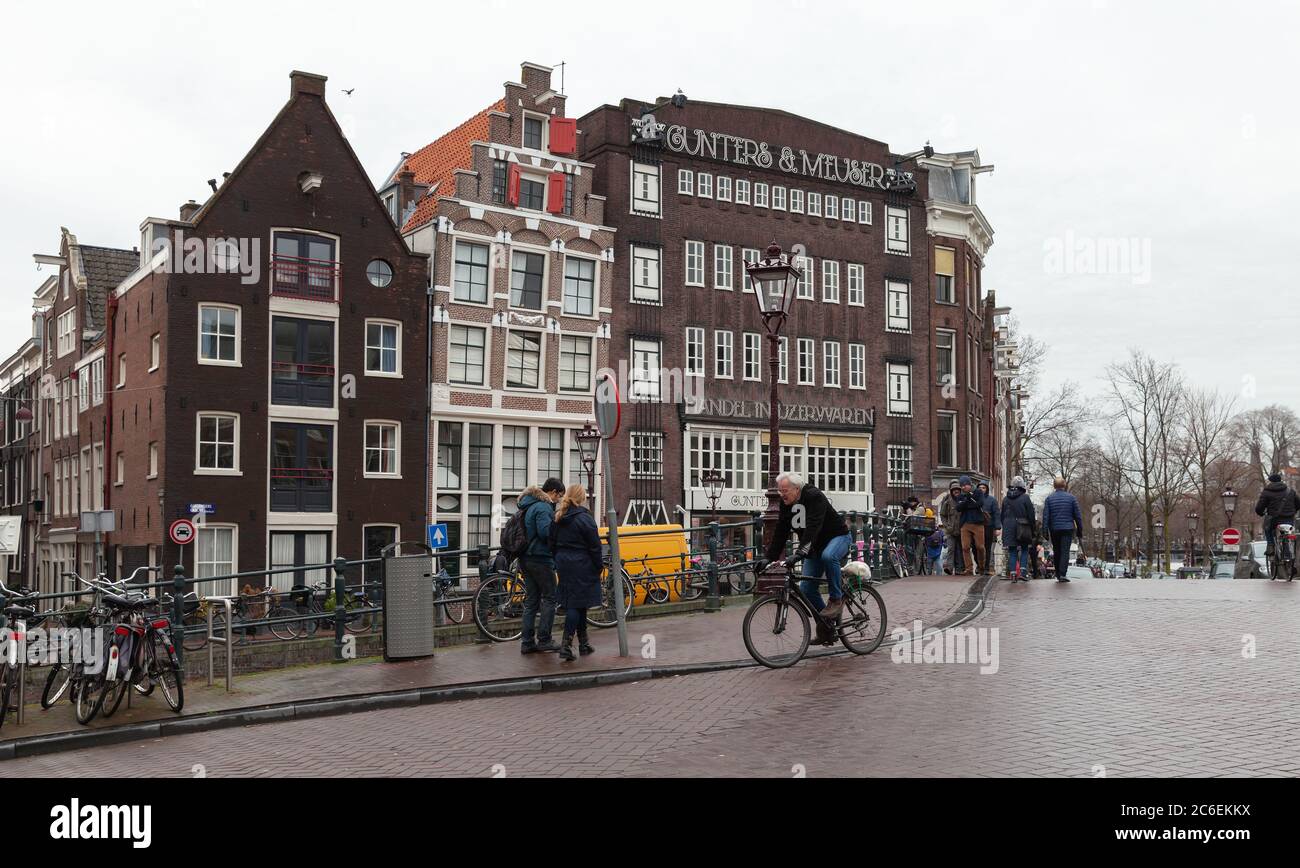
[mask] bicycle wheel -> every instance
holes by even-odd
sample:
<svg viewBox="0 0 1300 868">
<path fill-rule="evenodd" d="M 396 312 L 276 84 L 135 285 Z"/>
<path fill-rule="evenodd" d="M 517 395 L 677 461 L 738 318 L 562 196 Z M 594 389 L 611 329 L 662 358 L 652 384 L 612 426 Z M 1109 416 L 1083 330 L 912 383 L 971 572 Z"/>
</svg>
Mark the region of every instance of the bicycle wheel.
<svg viewBox="0 0 1300 868">
<path fill-rule="evenodd" d="M 810 620 L 803 607 L 774 596 L 763 596 L 754 602 L 747 611 L 742 626 L 742 636 L 747 650 L 756 661 L 767 668 L 777 669 L 789 667 L 802 658 L 808 649 L 811 637 Z"/>
<path fill-rule="evenodd" d="M 469 608 L 470 598 L 463 595 L 458 597 L 447 596 L 443 598 L 444 602 L 443 608 L 447 618 L 454 624 L 463 624 L 469 615 Z M 378 620 L 377 614 L 374 619 L 377 624 Z"/>
<path fill-rule="evenodd" d="M 110 718 L 117 710 L 125 696 L 129 687 L 121 678 L 116 678 L 106 684 L 98 699 L 99 709 L 97 713 L 105 719 Z"/>
<path fill-rule="evenodd" d="M 183 617 L 182 622 L 184 633 L 182 644 L 185 651 L 198 652 L 207 646 L 207 627 L 206 614 L 201 611 L 196 611 Z"/>
<path fill-rule="evenodd" d="M 498 575 L 479 585 L 474 597 L 474 618 L 480 629 L 493 640 L 499 642 L 515 641 L 523 634 L 521 621 L 524 599 L 524 585 L 516 576 Z"/>
<path fill-rule="evenodd" d="M 737 594 L 747 594 L 752 592 L 756 582 L 756 576 L 752 566 L 748 565 L 729 571 L 730 580 L 733 590 Z"/>
<path fill-rule="evenodd" d="M 98 673 L 90 674 L 79 669 L 73 676 L 76 682 L 73 688 L 75 701 L 75 715 L 78 722 L 84 725 L 89 723 L 93 719 L 97 712 L 105 685 L 105 674 L 102 670 Z"/>
<path fill-rule="evenodd" d="M 873 586 L 861 584 L 854 588 L 845 588 L 844 609 L 841 614 L 838 632 L 842 644 L 851 652 L 861 655 L 869 654 L 876 650 L 884 639 L 887 626 L 887 615 L 884 600 Z"/>
<path fill-rule="evenodd" d="M 43 709 L 48 709 L 54 706 L 64 695 L 72 681 L 72 669 L 71 665 L 56 663 L 52 667 L 46 679 L 41 699 L 41 705 Z"/>
<path fill-rule="evenodd" d="M 698 599 L 705 593 L 707 582 L 707 572 L 703 569 L 687 571 L 681 578 L 678 587 L 680 600 L 691 601 Z"/>
<path fill-rule="evenodd" d="M 292 621 L 285 621 L 278 623 L 267 624 L 269 630 L 277 639 L 286 640 L 298 638 L 304 632 L 302 622 Z M 278 606 L 268 612 L 267 618 L 273 621 L 277 619 L 299 617 L 299 612 L 295 609 L 285 606 Z"/>
<path fill-rule="evenodd" d="M 11 696 L 14 692 L 14 684 L 17 672 L 16 668 L 10 667 L 6 661 L 0 669 L 0 728 L 2 728 L 9 711 Z"/>
<path fill-rule="evenodd" d="M 651 578 L 646 584 L 646 596 L 648 601 L 658 604 L 662 604 L 668 602 L 670 595 L 670 588 L 667 581 L 655 578 Z"/>
<path fill-rule="evenodd" d="M 246 644 L 249 640 L 245 629 L 238 614 L 234 614 L 231 627 L 230 638 L 233 646 L 237 647 Z M 213 636 L 218 637 L 225 637 L 226 633 L 225 615 L 224 610 L 213 614 Z"/>
<path fill-rule="evenodd" d="M 151 681 L 160 687 L 165 700 L 174 712 L 181 712 L 184 703 L 183 682 L 181 678 L 179 661 L 175 658 L 174 653 L 169 652 L 162 634 L 154 632 L 149 654 L 149 669 Z"/>
<path fill-rule="evenodd" d="M 605 579 L 602 583 L 602 603 L 599 608 L 588 608 L 587 619 L 588 624 L 601 628 L 615 627 L 617 623 L 617 610 L 614 598 L 615 593 L 613 583 Z M 624 603 L 624 618 L 630 612 L 635 596 L 635 587 L 626 570 L 621 570 L 621 576 L 623 585 Z"/>
</svg>

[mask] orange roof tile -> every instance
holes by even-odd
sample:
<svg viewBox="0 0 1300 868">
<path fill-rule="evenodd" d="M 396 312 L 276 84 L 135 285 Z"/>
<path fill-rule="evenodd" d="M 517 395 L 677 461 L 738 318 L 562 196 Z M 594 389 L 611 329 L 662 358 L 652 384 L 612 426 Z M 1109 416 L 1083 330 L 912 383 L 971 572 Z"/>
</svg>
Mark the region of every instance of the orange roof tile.
<svg viewBox="0 0 1300 868">
<path fill-rule="evenodd" d="M 457 127 L 409 156 L 394 173 L 393 177 L 408 169 L 415 173 L 415 182 L 430 188 L 403 227 L 402 232 L 408 232 L 432 220 L 436 213 L 437 197 L 441 195 L 453 195 L 455 190 L 454 174 L 457 169 L 469 169 L 471 159 L 470 142 L 487 141 L 489 136 L 489 113 L 504 110 L 505 102 L 502 98 Z"/>
</svg>

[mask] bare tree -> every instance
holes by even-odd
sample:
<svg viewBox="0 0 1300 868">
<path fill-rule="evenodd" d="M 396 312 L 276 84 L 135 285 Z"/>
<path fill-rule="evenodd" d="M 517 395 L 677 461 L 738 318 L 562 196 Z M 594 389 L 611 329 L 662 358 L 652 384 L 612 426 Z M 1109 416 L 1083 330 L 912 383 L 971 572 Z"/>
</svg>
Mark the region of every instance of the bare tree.
<svg viewBox="0 0 1300 868">
<path fill-rule="evenodd" d="M 1086 438 L 1087 427 L 1094 420 L 1094 414 L 1088 408 L 1077 383 L 1068 381 L 1046 395 L 1036 398 L 1032 395 L 1022 411 L 1022 426 L 1012 445 L 1012 470 L 1033 467 L 1035 472 L 1050 475 L 1060 472 L 1070 478 L 1061 462 L 1052 467 L 1053 459 L 1075 454 L 1077 448 Z"/>
<path fill-rule="evenodd" d="M 1201 516 L 1206 540 L 1210 538 L 1210 531 L 1218 523 L 1209 520 L 1220 513 L 1220 494 L 1228 487 L 1235 487 L 1241 480 L 1234 478 L 1240 471 L 1242 464 L 1230 460 L 1237 451 L 1236 443 L 1231 435 L 1237 399 L 1225 395 L 1216 390 L 1194 389 L 1187 395 L 1183 424 L 1183 446 L 1191 483 Z"/>
<path fill-rule="evenodd" d="M 1278 405 L 1270 405 L 1263 408 L 1244 412 L 1235 419 L 1232 426 L 1232 437 L 1241 443 L 1258 479 L 1262 481 L 1271 473 L 1292 465 L 1300 444 L 1300 419 L 1292 409 Z"/>
</svg>

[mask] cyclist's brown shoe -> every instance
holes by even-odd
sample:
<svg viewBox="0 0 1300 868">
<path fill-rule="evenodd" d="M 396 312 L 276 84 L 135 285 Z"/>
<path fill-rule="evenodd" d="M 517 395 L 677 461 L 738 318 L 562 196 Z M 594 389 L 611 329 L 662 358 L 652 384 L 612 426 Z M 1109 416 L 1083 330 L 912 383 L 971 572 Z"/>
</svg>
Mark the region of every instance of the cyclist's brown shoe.
<svg viewBox="0 0 1300 868">
<path fill-rule="evenodd" d="M 821 616 L 826 619 L 833 622 L 839 616 L 843 609 L 843 598 L 830 601 L 821 611 Z"/>
</svg>

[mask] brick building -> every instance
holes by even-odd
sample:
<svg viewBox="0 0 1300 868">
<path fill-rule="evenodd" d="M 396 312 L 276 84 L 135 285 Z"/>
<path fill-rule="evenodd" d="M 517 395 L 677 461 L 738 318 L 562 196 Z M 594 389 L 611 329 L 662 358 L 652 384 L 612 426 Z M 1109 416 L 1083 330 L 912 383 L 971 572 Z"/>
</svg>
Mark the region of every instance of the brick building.
<svg viewBox="0 0 1300 868">
<path fill-rule="evenodd" d="M 946 198 L 932 196 L 927 168 L 880 142 L 781 111 L 694 101 L 663 101 L 647 119 L 641 102 L 628 100 L 599 108 L 580 119 L 584 159 L 596 165 L 597 189 L 608 197 L 607 221 L 618 229 L 611 356 L 653 380 L 633 383 L 638 393 L 652 399 L 630 404 L 615 453 L 629 474 L 616 479 L 619 508 L 629 522 L 708 519 L 711 509 L 700 479 L 712 469 L 728 478 L 717 512 L 737 521 L 766 507 L 768 344 L 743 268 L 773 241 L 800 256 L 806 271 L 783 331 L 779 366 L 783 467 L 800 470 L 845 510 L 884 509 L 914 495 L 928 497 L 934 484 L 937 393 L 925 386 L 935 377 L 935 240 L 949 229 L 930 225 L 931 215 L 946 208 Z"/>
<path fill-rule="evenodd" d="M 37 586 L 38 578 L 33 567 L 36 562 L 36 537 L 32 523 L 39 520 L 44 505 L 38 501 L 39 491 L 34 481 L 40 478 L 41 454 L 37 414 L 33 412 L 34 399 L 38 394 L 42 368 L 43 314 L 37 311 L 33 316 L 32 336 L 15 352 L 0 364 L 0 410 L 3 427 L 0 431 L 0 514 L 23 518 L 15 553 L 0 558 L 0 581 L 11 587 L 19 585 Z M 58 282 L 58 277 L 50 277 L 43 284 L 44 295 L 51 295 Z M 32 415 L 28 420 L 24 410 Z"/>
<path fill-rule="evenodd" d="M 520 490 L 553 475 L 572 483 L 587 482 L 573 434 L 590 418 L 595 373 L 605 365 L 614 272 L 614 231 L 605 225 L 605 199 L 594 191 L 593 164 L 579 161 L 576 122 L 566 115 L 565 96 L 553 89 L 551 68 L 524 62 L 520 82 L 505 82 L 504 97 L 451 131 L 401 160 L 379 192 L 414 250 L 431 254 L 430 275 L 433 297 L 430 465 L 433 497 L 431 521 L 448 523 L 452 548 L 497 542 L 497 526 L 514 511 Z"/>
<path fill-rule="evenodd" d="M 117 532 L 111 535 L 111 561 L 121 573 L 143 563 L 185 563 L 189 574 L 201 576 L 369 556 L 394 539 L 423 540 L 426 510 L 427 344 L 426 257 L 408 251 L 326 102 L 324 76 L 293 72 L 289 100 L 247 154 L 202 203 L 181 205 L 179 219 L 147 218 L 132 275 L 116 285 L 107 302 L 104 352 L 112 382 L 105 396 L 106 506 L 117 512 Z M 182 553 L 167 538 L 167 524 L 190 513 L 191 503 L 212 506 L 195 542 Z M 276 577 L 277 586 L 322 580 L 325 574 L 303 571 Z"/>
</svg>

